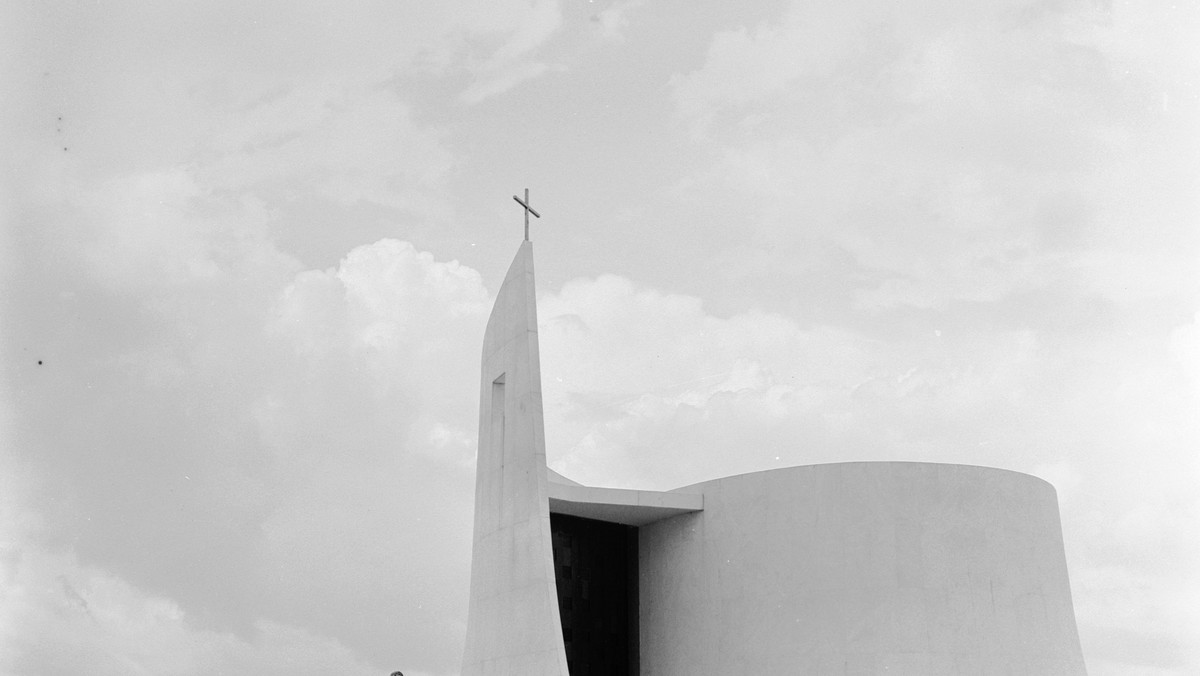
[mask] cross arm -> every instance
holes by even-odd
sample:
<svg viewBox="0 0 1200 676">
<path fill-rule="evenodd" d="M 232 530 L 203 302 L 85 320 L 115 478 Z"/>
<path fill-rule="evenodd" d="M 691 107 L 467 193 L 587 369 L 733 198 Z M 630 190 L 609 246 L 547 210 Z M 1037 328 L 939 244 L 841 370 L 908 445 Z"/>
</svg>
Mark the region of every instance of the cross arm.
<svg viewBox="0 0 1200 676">
<path fill-rule="evenodd" d="M 530 213 L 536 217 L 540 219 L 540 214 L 519 197 L 514 195 L 513 199 L 520 204 Z"/>
</svg>

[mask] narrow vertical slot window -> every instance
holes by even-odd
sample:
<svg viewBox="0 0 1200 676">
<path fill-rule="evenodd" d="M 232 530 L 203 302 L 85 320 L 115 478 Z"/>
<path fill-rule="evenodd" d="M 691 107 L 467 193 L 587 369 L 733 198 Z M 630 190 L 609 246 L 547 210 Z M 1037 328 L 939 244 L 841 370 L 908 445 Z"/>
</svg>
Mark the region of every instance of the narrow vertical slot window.
<svg viewBox="0 0 1200 676">
<path fill-rule="evenodd" d="M 503 454 L 505 430 L 505 390 L 504 375 L 502 374 L 492 383 L 491 402 L 491 417 L 490 424 L 491 428 L 490 441 L 491 450 L 495 456 L 503 458 Z"/>
</svg>

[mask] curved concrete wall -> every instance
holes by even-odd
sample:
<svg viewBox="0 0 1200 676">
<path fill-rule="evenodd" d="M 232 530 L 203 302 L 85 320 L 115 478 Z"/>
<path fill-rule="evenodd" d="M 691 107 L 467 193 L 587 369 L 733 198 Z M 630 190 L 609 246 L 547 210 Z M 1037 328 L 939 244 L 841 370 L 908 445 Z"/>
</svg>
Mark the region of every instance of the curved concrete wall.
<svg viewBox="0 0 1200 676">
<path fill-rule="evenodd" d="M 548 496 L 531 242 L 522 243 L 500 288 L 485 332 L 481 371 L 481 392 L 471 579 L 467 631 L 462 670 L 463 676 L 568 676 L 554 576 Z"/>
<path fill-rule="evenodd" d="M 641 671 L 642 675 L 719 674 L 1063 675 L 1085 675 L 1070 595 L 1055 490 L 1041 479 L 1013 472 L 971 466 L 884 462 L 805 466 L 723 478 L 683 489 L 704 493 L 704 511 L 659 521 L 640 528 Z"/>
</svg>

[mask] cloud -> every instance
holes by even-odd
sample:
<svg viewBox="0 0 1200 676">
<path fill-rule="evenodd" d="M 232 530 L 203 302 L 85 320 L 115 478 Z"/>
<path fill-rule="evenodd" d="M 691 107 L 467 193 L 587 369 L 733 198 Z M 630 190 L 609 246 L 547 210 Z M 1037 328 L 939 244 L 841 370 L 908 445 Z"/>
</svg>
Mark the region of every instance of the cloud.
<svg viewBox="0 0 1200 676">
<path fill-rule="evenodd" d="M 821 326 L 806 329 L 782 315 L 746 311 L 723 319 L 705 312 L 698 298 L 661 293 L 607 275 L 594 280 L 577 280 L 540 300 L 543 373 L 555 375 L 544 389 L 551 425 L 546 437 L 563 445 L 549 454 L 560 469 L 579 480 L 627 481 L 654 475 L 665 487 L 727 473 L 840 459 L 950 459 L 994 464 L 998 449 L 970 450 L 928 441 L 931 426 L 968 430 L 971 439 L 986 440 L 997 431 L 986 421 L 997 404 L 1010 408 L 1030 384 L 1041 350 L 1027 331 L 971 336 L 940 360 L 931 357 L 929 344 L 906 345 L 899 354 L 862 333 Z M 903 371 L 868 364 L 904 364 Z M 673 337 L 668 346 L 659 341 L 665 334 Z"/>
<path fill-rule="evenodd" d="M 203 65 L 185 50 L 127 59 L 85 40 L 74 59 L 41 61 L 32 68 L 55 84 L 37 83 L 6 135 L 23 170 L 6 171 L 3 241 L 6 286 L 3 331 L 6 377 L 2 401 L 5 475 L 0 526 L 19 525 L 0 536 L 0 671 L 7 673 L 373 673 L 400 667 L 407 673 L 450 673 L 457 664 L 466 594 L 473 439 L 475 395 L 472 362 L 488 297 L 476 272 L 393 240 L 356 249 L 330 270 L 309 270 L 287 247 L 359 225 L 347 212 L 366 204 L 436 223 L 450 211 L 441 192 L 453 162 L 439 129 L 420 124 L 389 82 L 388 64 L 347 73 L 332 63 L 295 77 L 227 63 L 224 52 Z M 141 54 L 145 45 L 102 28 L 95 31 Z M 146 16 L 146 40 L 155 40 L 165 17 Z M 75 16 L 55 30 L 73 31 Z"/>
<path fill-rule="evenodd" d="M 194 239 L 135 237 L 138 247 L 112 247 L 108 256 L 83 256 L 73 240 L 58 239 L 64 262 L 47 288 L 27 287 L 9 302 L 37 303 L 39 293 L 75 295 L 62 303 L 78 330 L 60 331 L 56 312 L 9 332 L 5 349 L 30 356 L 5 396 L 14 418 L 5 433 L 17 489 L 5 492 L 3 524 L 27 524 L 3 538 L 4 651 L 17 674 L 80 669 L 93 673 L 275 673 L 302 667 L 317 673 L 366 673 L 389 667 L 448 672 L 457 660 L 466 596 L 477 345 L 489 299 L 477 272 L 390 239 L 354 249 L 331 271 L 303 271 L 285 257 L 262 267 L 273 254 L 266 241 L 249 239 L 230 249 L 218 246 L 225 234 L 203 219 L 171 214 L 147 223 L 183 222 Z M 152 194 L 193 194 L 186 181 L 133 182 Z M 63 403 L 73 398 L 82 408 L 64 425 Z M 113 322 L 117 311 L 136 318 L 136 331 Z"/>
<path fill-rule="evenodd" d="M 475 104 L 492 97 L 503 93 L 524 82 L 538 77 L 549 71 L 563 72 L 566 66 L 553 66 L 538 62 L 527 62 L 504 67 L 488 74 L 485 78 L 479 79 L 462 92 L 459 99 L 468 104 Z"/>
<path fill-rule="evenodd" d="M 841 70 L 858 67 L 846 61 L 860 53 L 877 32 L 871 25 L 883 25 L 894 11 L 883 5 L 832 3 L 803 3 L 790 6 L 778 24 L 763 23 L 749 31 L 746 27 L 718 32 L 713 36 L 703 65 L 697 70 L 672 77 L 670 84 L 678 112 L 692 123 L 693 137 L 704 138 L 720 113 L 728 109 L 743 110 L 769 98 L 784 95 L 802 78 L 826 78 Z"/>
<path fill-rule="evenodd" d="M 468 531 L 475 416 L 475 354 L 489 300 L 477 272 L 453 262 L 442 262 L 402 241 L 385 240 L 349 251 L 335 270 L 302 272 L 279 295 L 268 330 L 277 346 L 298 359 L 255 403 L 257 427 L 279 461 L 272 478 L 280 494 L 274 510 L 262 522 L 264 556 L 275 563 L 271 597 L 264 606 L 266 615 L 292 618 L 303 627 L 340 640 L 378 664 L 390 658 L 444 670 L 457 655 L 469 554 Z M 397 655 L 396 635 L 401 635 L 409 654 Z M 467 436 L 470 444 L 446 442 Z"/>
<path fill-rule="evenodd" d="M 159 674 L 164 676 L 215 673 L 298 674 L 378 674 L 383 667 L 366 662 L 339 642 L 290 626 L 269 621 L 256 622 L 255 636 L 248 639 L 226 632 L 199 629 L 190 623 L 186 612 L 170 599 L 145 593 L 119 578 L 98 569 L 80 565 L 71 557 L 25 548 L 14 576 L 4 585 L 6 620 L 0 628 L 0 642 L 7 647 L 0 658 L 0 668 L 7 673 L 85 673 L 102 675 Z"/>
<path fill-rule="evenodd" d="M 1089 550 L 1071 567 L 1072 583 L 1084 652 L 1089 661 L 1089 673 L 1104 674 L 1146 673 L 1187 674 L 1200 659 L 1200 653 L 1193 637 L 1200 618 L 1196 610 L 1200 597 L 1193 570 L 1200 561 L 1200 553 L 1193 541 L 1178 534 L 1195 532 L 1200 515 L 1194 495 L 1181 499 L 1177 494 L 1167 499 L 1146 499 L 1141 504 L 1125 506 L 1122 512 L 1092 515 L 1087 524 Z"/>
<path fill-rule="evenodd" d="M 625 32 L 630 24 L 629 15 L 645 5 L 644 0 L 631 0 L 627 2 L 617 2 L 601 10 L 592 16 L 592 21 L 599 25 L 601 37 L 605 40 L 619 42 L 625 40 Z"/>
<path fill-rule="evenodd" d="M 219 112 L 216 130 L 202 151 L 207 160 L 199 178 L 214 189 L 282 190 L 289 197 L 312 192 L 342 205 L 353 205 L 361 201 L 424 214 L 443 215 L 449 208 L 440 204 L 437 190 L 454 164 L 437 128 L 417 125 L 409 108 L 396 93 L 378 83 L 351 78 L 308 81 Z"/>
<path fill-rule="evenodd" d="M 549 39 L 562 26 L 562 13 L 558 2 L 554 0 L 543 0 L 533 2 L 526 7 L 522 6 L 513 18 L 513 23 L 516 27 L 505 41 L 494 51 L 483 65 L 484 70 L 490 70 L 510 63 L 535 51 Z"/>
<path fill-rule="evenodd" d="M 504 36 L 503 41 L 477 63 L 469 65 L 473 81 L 460 95 L 460 100 L 470 105 L 505 92 L 523 82 L 536 78 L 549 71 L 562 71 L 566 67 L 533 60 L 533 56 L 561 29 L 563 21 L 561 8 L 557 0 L 540 0 L 527 5 L 522 2 L 492 28 L 493 32 Z"/>
<path fill-rule="evenodd" d="M 724 259 L 728 273 L 744 278 L 769 269 L 770 275 L 755 278 L 756 302 L 776 291 L 775 307 L 788 301 L 807 310 L 834 294 L 849 301 L 824 310 L 842 316 L 911 310 L 944 312 L 961 303 L 987 304 L 1037 298 L 1045 289 L 1070 290 L 1077 303 L 1112 303 L 1127 309 L 1153 298 L 1194 305 L 1197 240 L 1195 191 L 1200 170 L 1190 152 L 1195 136 L 1177 113 L 1160 113 L 1153 91 L 1178 91 L 1176 71 L 1192 72 L 1194 61 L 1165 62 L 1155 49 L 1141 50 L 1127 43 L 1127 33 L 1147 30 L 1134 17 L 1080 5 L 1055 6 L 996 3 L 966 11 L 916 5 L 902 9 L 804 3 L 791 6 L 776 21 L 714 34 L 702 66 L 672 79 L 676 114 L 712 160 L 676 183 L 672 216 L 689 218 L 705 237 L 720 237 L 719 227 L 736 217 L 744 234 L 739 252 Z M 796 258 L 805 262 L 792 271 L 780 263 Z"/>
<path fill-rule="evenodd" d="M 270 333 L 302 361 L 309 374 L 355 382 L 353 398 L 370 397 L 353 416 L 361 420 L 371 434 L 381 434 L 372 422 L 371 409 L 394 423 L 386 426 L 399 439 L 412 439 L 406 446 L 419 452 L 433 452 L 430 440 L 456 438 L 471 429 L 472 446 L 453 445 L 459 455 L 474 452 L 474 368 L 472 336 L 480 339 L 489 301 L 478 273 L 454 261 L 440 262 L 406 242 L 383 240 L 350 251 L 335 270 L 301 272 L 280 294 L 271 312 Z M 259 424 L 280 451 L 307 447 L 306 437 L 320 435 L 319 426 L 292 417 L 298 409 L 317 402 L 307 400 L 284 403 L 296 393 L 310 395 L 298 381 L 299 390 L 285 384 L 259 402 Z M 319 415 L 314 422 L 327 424 Z M 373 436 L 372 445 L 382 440 Z"/>
<path fill-rule="evenodd" d="M 436 261 L 431 253 L 418 251 L 408 242 L 386 239 L 370 245 L 358 246 L 344 257 L 337 270 L 309 271 L 299 274 L 283 293 L 276 311 L 278 329 L 299 342 L 298 350 L 312 353 L 311 338 L 296 333 L 311 329 L 344 331 L 345 335 L 338 345 L 322 345 L 322 352 L 334 349 L 350 350 L 360 348 L 397 354 L 424 338 L 426 328 L 418 323 L 422 317 L 438 314 L 457 319 L 478 319 L 486 313 L 487 296 L 478 273 L 454 261 L 444 263 Z"/>
</svg>

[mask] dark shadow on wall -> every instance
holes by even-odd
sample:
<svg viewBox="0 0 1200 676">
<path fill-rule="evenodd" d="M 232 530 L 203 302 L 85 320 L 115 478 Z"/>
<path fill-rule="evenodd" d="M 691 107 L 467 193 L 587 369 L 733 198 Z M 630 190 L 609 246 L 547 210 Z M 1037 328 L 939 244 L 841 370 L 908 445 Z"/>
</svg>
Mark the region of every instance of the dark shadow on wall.
<svg viewBox="0 0 1200 676">
<path fill-rule="evenodd" d="M 556 585 L 566 654 L 570 676 L 633 676 L 639 673 L 637 560 L 638 532 L 637 527 L 551 513 L 551 524 Z"/>
</svg>

